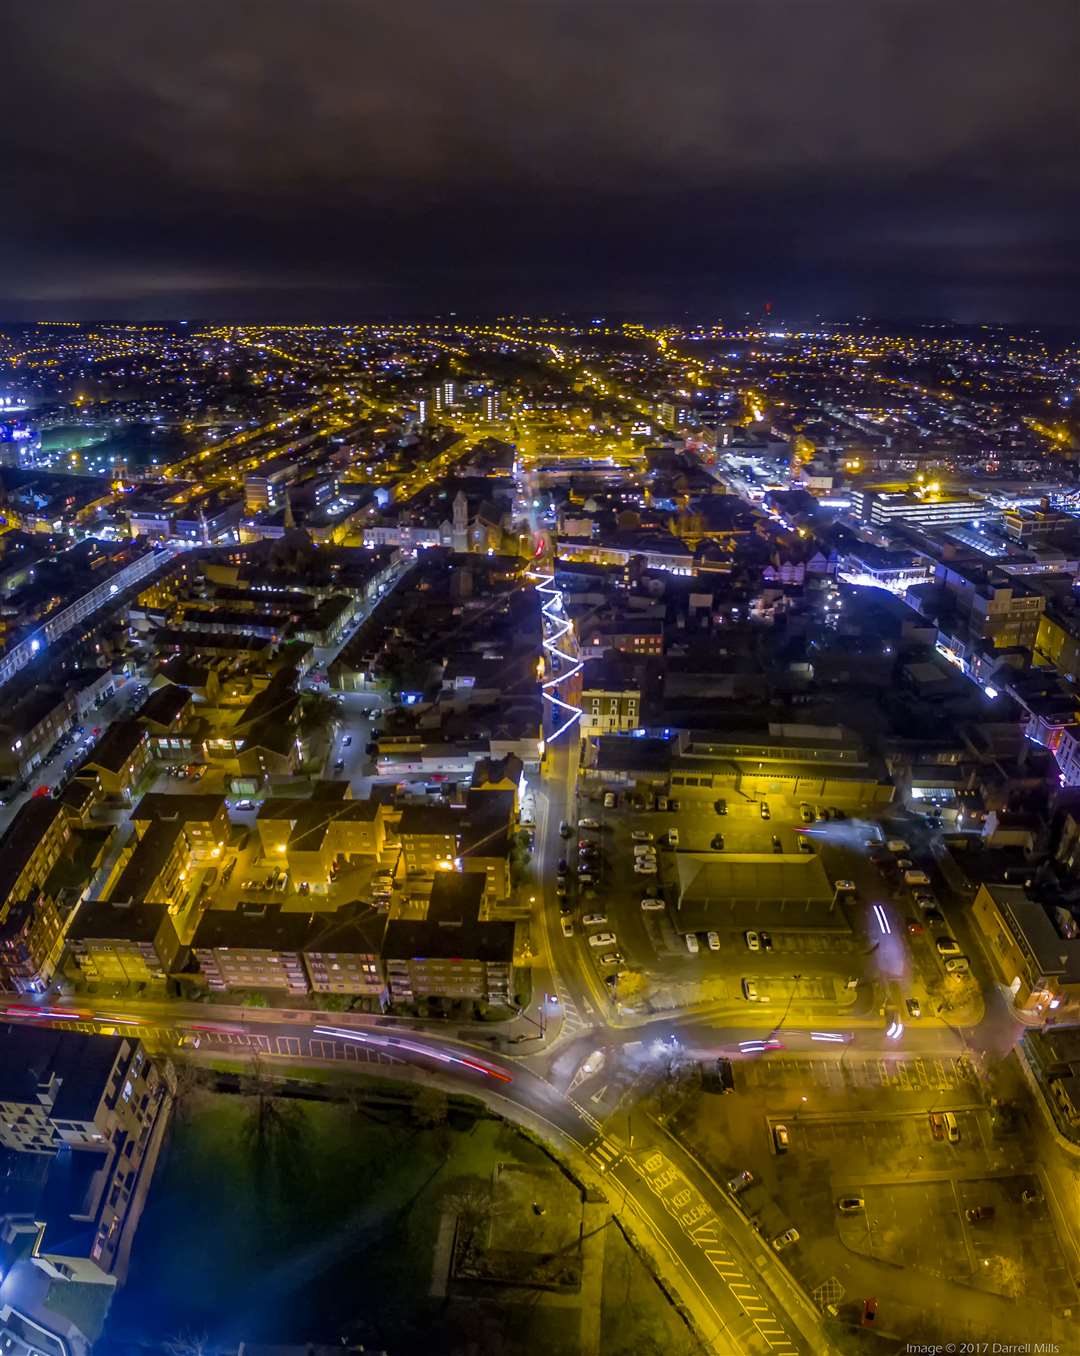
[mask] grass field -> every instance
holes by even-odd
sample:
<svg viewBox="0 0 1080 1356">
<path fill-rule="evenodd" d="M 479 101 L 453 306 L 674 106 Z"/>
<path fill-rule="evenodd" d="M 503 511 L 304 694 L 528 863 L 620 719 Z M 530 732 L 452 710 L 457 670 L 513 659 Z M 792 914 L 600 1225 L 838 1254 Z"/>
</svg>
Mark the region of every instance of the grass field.
<svg viewBox="0 0 1080 1356">
<path fill-rule="evenodd" d="M 133 1352 L 183 1336 L 208 1339 L 207 1350 L 249 1342 L 353 1341 L 404 1356 L 458 1351 L 512 1355 L 543 1350 L 546 1356 L 577 1356 L 580 1310 L 519 1301 L 498 1290 L 450 1300 L 431 1296 L 433 1257 L 444 1201 L 486 1185 L 498 1161 L 551 1167 L 543 1150 L 502 1122 L 473 1116 L 459 1106 L 433 1107 L 421 1097 L 414 1110 L 345 1102 L 268 1099 L 260 1138 L 255 1097 L 201 1092 L 192 1095 L 171 1132 L 137 1237 L 128 1285 L 116 1296 L 98 1352 Z M 611 1267 L 604 1263 L 604 1324 L 618 1340 L 602 1341 L 598 1356 L 653 1347 L 632 1340 L 632 1333 L 675 1336 L 679 1323 L 642 1263 L 611 1227 Z"/>
</svg>

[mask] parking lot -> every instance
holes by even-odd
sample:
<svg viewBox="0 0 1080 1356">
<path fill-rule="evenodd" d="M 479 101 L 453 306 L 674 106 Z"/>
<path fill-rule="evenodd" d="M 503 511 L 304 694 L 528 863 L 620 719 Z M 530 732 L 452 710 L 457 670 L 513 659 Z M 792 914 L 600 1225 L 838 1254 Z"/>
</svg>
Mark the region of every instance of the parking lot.
<svg viewBox="0 0 1080 1356">
<path fill-rule="evenodd" d="M 618 938 L 603 954 L 619 953 L 624 965 L 670 987 L 684 982 L 701 986 L 695 998 L 742 1000 L 742 977 L 755 977 L 766 1000 L 786 1002 L 795 984 L 800 1000 L 830 1003 L 849 1000 L 847 982 L 861 974 L 860 952 L 867 949 L 853 930 L 846 908 L 822 909 L 819 926 L 780 927 L 766 933 L 764 946 L 750 953 L 744 925 L 718 921 L 717 929 L 687 937 L 671 907 L 676 896 L 675 867 L 677 852 L 808 855 L 798 850 L 798 843 L 816 844 L 812 851 L 822 851 L 827 873 L 829 844 L 816 842 L 813 827 L 803 823 L 798 807 L 779 798 L 770 805 L 770 819 L 763 819 L 758 803 L 729 797 L 725 813 L 718 814 L 713 800 L 676 798 L 677 809 L 647 810 L 632 808 L 629 795 L 613 791 L 614 805 L 598 790 L 580 805 L 583 826 L 564 848 L 570 870 L 563 909 L 586 936 L 591 927 L 578 925 L 584 916 L 604 917 L 603 929 Z M 642 901 L 649 893 L 658 896 L 667 907 L 643 910 Z M 584 870 L 586 878 L 575 881 L 574 867 Z M 673 829 L 678 842 L 670 847 L 667 840 Z M 580 856 L 578 842 L 588 845 Z"/>
</svg>

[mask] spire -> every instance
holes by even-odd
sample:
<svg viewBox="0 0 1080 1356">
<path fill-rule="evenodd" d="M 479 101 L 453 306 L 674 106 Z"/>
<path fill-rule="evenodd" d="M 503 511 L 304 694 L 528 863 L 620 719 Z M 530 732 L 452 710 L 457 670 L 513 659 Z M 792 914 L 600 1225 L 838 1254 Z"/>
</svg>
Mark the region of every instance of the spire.
<svg viewBox="0 0 1080 1356">
<path fill-rule="evenodd" d="M 291 500 L 287 487 L 284 494 L 284 527 L 287 532 L 296 528 L 296 524 L 292 509 Z"/>
</svg>

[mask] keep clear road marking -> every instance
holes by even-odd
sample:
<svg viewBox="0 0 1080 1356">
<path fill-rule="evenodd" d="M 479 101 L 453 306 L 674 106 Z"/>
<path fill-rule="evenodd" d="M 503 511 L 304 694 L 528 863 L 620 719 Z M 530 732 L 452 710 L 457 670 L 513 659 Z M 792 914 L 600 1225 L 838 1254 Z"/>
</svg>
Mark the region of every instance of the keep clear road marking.
<svg viewBox="0 0 1080 1356">
<path fill-rule="evenodd" d="M 772 1310 L 729 1252 L 716 1245 L 720 1238 L 720 1222 L 712 1209 L 661 1152 L 655 1151 L 641 1161 L 629 1156 L 629 1162 L 680 1225 L 687 1237 L 699 1248 L 744 1314 L 749 1319 L 774 1356 L 797 1356 L 798 1349 Z"/>
</svg>

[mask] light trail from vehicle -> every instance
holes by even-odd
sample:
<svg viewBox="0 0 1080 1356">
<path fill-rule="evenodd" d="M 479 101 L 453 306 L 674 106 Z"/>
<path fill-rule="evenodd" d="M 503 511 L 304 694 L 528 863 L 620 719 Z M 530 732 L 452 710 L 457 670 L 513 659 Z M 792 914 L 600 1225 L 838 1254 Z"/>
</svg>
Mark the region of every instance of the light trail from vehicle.
<svg viewBox="0 0 1080 1356">
<path fill-rule="evenodd" d="M 382 1036 L 340 1028 L 317 1026 L 313 1029 L 316 1035 L 365 1044 L 370 1044 L 392 1050 L 403 1050 L 410 1053 L 431 1058 L 442 1063 L 462 1066 L 504 1083 L 511 1083 L 513 1076 L 473 1058 L 432 1047 L 411 1042 L 400 1037 Z"/>
</svg>

